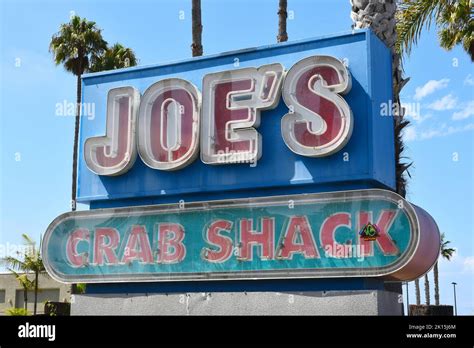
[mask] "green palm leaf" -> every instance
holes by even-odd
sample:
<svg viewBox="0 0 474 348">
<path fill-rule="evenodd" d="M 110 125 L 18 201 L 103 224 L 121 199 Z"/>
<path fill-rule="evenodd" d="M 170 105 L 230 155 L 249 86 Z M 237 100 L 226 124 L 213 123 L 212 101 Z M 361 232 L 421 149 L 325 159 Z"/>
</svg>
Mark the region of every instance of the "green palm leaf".
<svg viewBox="0 0 474 348">
<path fill-rule="evenodd" d="M 119 43 L 115 43 L 115 44 L 107 49 L 102 55 L 93 57 L 91 66 L 90 71 L 95 72 L 99 71 L 112 70 L 121 68 L 125 68 L 137 65 L 138 61 L 133 50 L 125 47 Z"/>
<path fill-rule="evenodd" d="M 76 75 L 80 75 L 85 72 L 89 71 L 89 63 L 92 57 L 102 54 L 107 47 L 107 43 L 102 37 L 101 30 L 97 27 L 95 22 L 84 19 L 78 16 L 73 16 L 68 24 L 62 24 L 59 31 L 52 37 L 50 44 L 50 50 L 53 54 L 53 59 L 56 65 L 62 64 L 66 70 Z"/>
<path fill-rule="evenodd" d="M 397 14 L 397 35 L 396 50 L 399 54 L 404 53 L 410 54 L 413 45 L 417 43 L 424 27 L 429 29 L 434 20 L 438 28 L 438 35 L 441 47 L 450 50 L 460 43 L 474 62 L 474 33 L 473 6 L 470 0 L 402 0 L 399 4 L 399 10 Z"/>
</svg>

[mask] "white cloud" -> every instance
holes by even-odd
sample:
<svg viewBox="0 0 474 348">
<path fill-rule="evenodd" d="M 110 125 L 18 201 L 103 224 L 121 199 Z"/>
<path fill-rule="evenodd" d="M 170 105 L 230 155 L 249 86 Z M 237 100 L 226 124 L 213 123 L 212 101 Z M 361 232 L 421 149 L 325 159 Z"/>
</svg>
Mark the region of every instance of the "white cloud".
<svg viewBox="0 0 474 348">
<path fill-rule="evenodd" d="M 462 120 L 474 115 L 474 101 L 471 101 L 464 105 L 463 109 L 457 112 L 453 113 L 452 118 L 454 120 Z"/>
<path fill-rule="evenodd" d="M 449 110 L 456 108 L 457 104 L 457 98 L 453 97 L 453 94 L 449 94 L 445 96 L 428 105 L 428 108 L 431 109 L 438 111 Z"/>
<path fill-rule="evenodd" d="M 450 245 L 451 248 L 452 246 L 455 250 L 452 256 L 449 260 L 439 256 L 438 260 L 440 268 L 440 275 L 442 274 L 447 275 L 451 275 L 457 273 L 462 274 L 471 273 L 474 269 L 469 269 L 470 265 L 474 260 L 474 255 L 469 255 L 465 256 L 460 253 L 459 249 Z"/>
<path fill-rule="evenodd" d="M 463 271 L 467 272 L 471 273 L 470 272 L 474 273 L 474 256 L 469 256 L 465 258 L 464 257 L 463 266 L 464 266 Z"/>
<path fill-rule="evenodd" d="M 464 85 L 473 86 L 474 86 L 474 77 L 470 74 L 468 74 L 465 79 L 464 81 Z"/>
<path fill-rule="evenodd" d="M 420 103 L 411 103 L 401 102 L 401 105 L 404 110 L 404 115 L 407 116 L 414 118 L 415 117 L 420 114 Z"/>
<path fill-rule="evenodd" d="M 460 248 L 456 252 L 455 256 L 449 261 L 441 257 L 438 259 L 439 279 L 439 286 L 440 304 L 445 305 L 454 305 L 453 287 L 452 282 L 455 282 L 459 285 L 456 287 L 457 295 L 457 310 L 459 315 L 467 315 L 473 313 L 474 307 L 474 282 L 472 281 L 474 273 L 464 267 L 465 260 L 470 257 L 474 257 L 472 250 L 467 244 L 460 241 L 455 241 L 451 238 L 455 235 L 451 235 L 450 239 L 454 242 L 448 246 L 453 247 L 456 243 L 460 243 Z M 429 272 L 428 276 L 430 280 L 431 300 L 434 304 L 434 285 L 433 272 Z M 409 288 L 410 303 L 415 303 L 415 289 L 413 281 Z M 424 281 L 420 278 L 420 287 L 423 303 L 424 301 Z M 462 254 L 464 248 L 464 254 Z"/>
<path fill-rule="evenodd" d="M 404 115 L 419 124 L 433 116 L 431 113 L 427 113 L 423 115 L 421 113 L 421 107 L 420 103 L 417 102 L 413 103 L 403 103 L 402 101 L 401 105 L 404 109 Z"/>
<path fill-rule="evenodd" d="M 427 113 L 423 115 L 419 114 L 416 114 L 410 117 L 412 118 L 412 119 L 418 123 L 421 123 L 426 120 L 431 118 L 433 115 L 431 113 Z"/>
<path fill-rule="evenodd" d="M 431 130 L 421 132 L 420 137 L 420 139 L 424 140 L 425 139 L 430 139 L 434 137 L 442 136 L 442 132 L 439 130 L 435 130 L 431 129 Z"/>
<path fill-rule="evenodd" d="M 435 129 L 430 129 L 423 131 L 417 133 L 415 140 L 425 140 L 430 139 L 436 137 L 442 137 L 451 135 L 457 133 L 474 130 L 474 123 L 471 123 L 464 126 L 452 127 L 454 126 L 448 126 L 445 124 L 443 124 L 439 127 Z"/>
<path fill-rule="evenodd" d="M 451 267 L 453 271 L 459 272 L 463 274 L 469 273 L 474 274 L 474 255 L 464 256 L 459 254 L 457 248 L 454 248 L 455 252 L 449 260 L 441 257 L 439 259 L 440 265 Z"/>
<path fill-rule="evenodd" d="M 447 87 L 450 80 L 446 78 L 439 80 L 432 80 L 428 81 L 425 85 L 416 88 L 415 93 L 414 99 L 416 100 L 420 100 L 436 91 L 437 90 Z"/>
<path fill-rule="evenodd" d="M 417 139 L 417 132 L 415 127 L 414 126 L 410 126 L 406 128 L 405 129 L 403 135 L 404 140 L 408 142 L 411 141 L 413 141 Z"/>
<path fill-rule="evenodd" d="M 445 123 L 438 126 L 440 127 L 422 130 L 412 125 L 404 129 L 403 134 L 403 138 L 406 142 L 428 140 L 437 137 L 443 137 L 458 133 L 470 131 L 474 130 L 474 123 L 470 123 L 466 125 L 462 126 L 450 126 Z"/>
</svg>

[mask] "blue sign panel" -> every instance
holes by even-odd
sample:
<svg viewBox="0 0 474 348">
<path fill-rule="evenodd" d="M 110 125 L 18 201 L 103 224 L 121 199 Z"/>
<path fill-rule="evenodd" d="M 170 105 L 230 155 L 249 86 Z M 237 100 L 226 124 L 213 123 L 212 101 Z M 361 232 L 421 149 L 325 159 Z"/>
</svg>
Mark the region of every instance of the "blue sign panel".
<svg viewBox="0 0 474 348">
<path fill-rule="evenodd" d="M 81 119 L 77 200 L 95 207 L 105 206 L 99 202 L 114 200 L 133 205 L 141 200 L 147 204 L 187 200 L 205 200 L 223 193 L 228 197 L 269 195 L 281 193 L 322 192 L 358 188 L 395 188 L 395 175 L 393 118 L 380 115 L 383 105 L 388 105 L 392 95 L 391 76 L 391 54 L 381 41 L 369 31 L 356 31 L 350 33 L 233 52 L 159 65 L 140 67 L 83 75 L 83 103 L 95 104 L 95 117 Z M 219 94 L 214 82 L 227 74 L 233 77 L 233 87 L 238 83 L 241 74 L 263 79 L 258 112 L 251 114 L 255 119 L 251 126 L 258 132 L 254 161 L 250 163 L 217 163 L 220 159 L 203 153 L 213 136 L 208 134 L 214 125 L 218 124 L 222 105 L 207 103 Z M 309 61 L 319 61 L 321 70 L 307 85 L 311 88 L 340 93 L 339 109 L 343 115 L 345 104 L 350 110 L 350 119 L 343 116 L 342 121 L 347 121 L 346 136 L 329 151 L 320 155 L 312 156 L 291 143 L 291 132 L 297 135 L 297 123 L 291 124 L 292 112 L 298 114 L 298 109 L 292 110 L 292 97 L 298 89 L 297 79 L 302 77 L 292 67 L 304 66 Z M 112 175 L 99 175 L 94 166 L 86 162 L 87 140 L 105 136 L 109 129 L 107 103 L 112 89 L 117 95 L 128 93 L 141 102 L 137 125 L 127 130 L 136 134 L 132 146 L 139 148 L 139 155 L 135 154 L 136 160 L 124 165 Z M 171 85 L 193 91 L 187 96 L 175 94 L 176 99 L 188 100 L 191 109 L 200 103 L 190 115 L 192 132 L 200 135 L 200 146 L 195 144 L 197 156 L 182 154 L 188 165 L 172 164 L 173 169 L 154 161 L 154 154 L 147 154 L 147 135 L 154 136 L 171 149 L 177 144 L 185 143 L 180 134 L 172 133 L 174 128 L 168 125 L 161 138 L 152 132 L 160 129 L 160 124 L 146 119 L 145 103 L 154 99 L 161 89 L 166 90 Z M 334 59 L 341 63 L 340 71 L 347 70 L 350 83 L 341 76 L 346 83 L 331 87 L 324 75 L 324 60 Z M 188 117 L 183 114 L 183 120 L 168 116 L 167 122 L 177 126 Z M 254 101 L 231 97 L 232 102 L 236 104 Z M 225 132 L 220 134 L 225 141 L 230 141 Z M 217 118 L 210 120 L 207 116 L 212 114 Z M 274 103 L 268 101 L 273 95 Z M 260 88 L 257 82 L 253 89 Z M 147 125 L 153 128 L 146 132 Z M 172 106 L 167 105 L 169 114 Z"/>
</svg>

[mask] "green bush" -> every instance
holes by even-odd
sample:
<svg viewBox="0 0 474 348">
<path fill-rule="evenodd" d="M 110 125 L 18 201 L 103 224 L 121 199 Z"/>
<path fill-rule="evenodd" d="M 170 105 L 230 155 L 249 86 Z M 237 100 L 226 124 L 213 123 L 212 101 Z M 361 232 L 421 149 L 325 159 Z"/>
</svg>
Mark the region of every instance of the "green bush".
<svg viewBox="0 0 474 348">
<path fill-rule="evenodd" d="M 10 308 L 6 310 L 5 309 L 5 313 L 8 315 L 13 316 L 27 316 L 31 314 L 25 309 L 23 308 Z"/>
<path fill-rule="evenodd" d="M 84 294 L 86 291 L 86 284 L 84 283 L 79 283 L 77 284 L 76 285 L 76 294 Z"/>
</svg>

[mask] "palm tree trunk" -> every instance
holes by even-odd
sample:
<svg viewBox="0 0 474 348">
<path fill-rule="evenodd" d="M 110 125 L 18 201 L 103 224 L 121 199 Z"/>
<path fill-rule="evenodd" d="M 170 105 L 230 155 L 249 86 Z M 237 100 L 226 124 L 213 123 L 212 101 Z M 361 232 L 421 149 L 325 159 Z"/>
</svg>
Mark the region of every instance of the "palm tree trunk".
<svg viewBox="0 0 474 348">
<path fill-rule="evenodd" d="M 203 52 L 202 39 L 202 34 L 201 11 L 201 0 L 192 0 L 192 39 L 193 41 L 191 46 L 192 50 L 192 56 L 194 57 L 198 56 L 202 56 Z"/>
<path fill-rule="evenodd" d="M 421 299 L 420 288 L 419 279 L 416 279 L 415 282 L 415 286 L 416 300 L 416 304 L 419 305 L 421 304 Z"/>
<path fill-rule="evenodd" d="M 403 129 L 408 123 L 403 117 L 403 111 L 400 105 L 400 92 L 403 87 L 408 81 L 408 79 L 403 79 L 400 61 L 400 57 L 395 50 L 395 45 L 397 37 L 395 16 L 397 8 L 397 4 L 396 0 L 350 0 L 352 7 L 351 17 L 354 23 L 352 28 L 370 28 L 386 45 L 392 52 L 393 105 L 399 106 L 393 110 L 394 126 L 395 150 L 396 176 L 396 192 L 405 198 L 406 193 L 406 180 L 405 173 L 410 165 L 401 162 L 404 146 L 401 134 Z"/>
<path fill-rule="evenodd" d="M 433 272 L 434 276 L 434 289 L 435 305 L 439 306 L 440 305 L 439 292 L 439 287 L 438 266 L 438 262 L 436 262 L 434 266 Z"/>
<path fill-rule="evenodd" d="M 424 285 L 425 291 L 425 301 L 426 305 L 430 305 L 430 288 L 428 274 L 427 272 L 424 277 L 425 281 Z"/>
<path fill-rule="evenodd" d="M 28 296 L 27 291 L 28 291 L 27 287 L 24 286 L 23 288 L 24 290 L 24 309 L 27 310 L 28 298 Z"/>
<path fill-rule="evenodd" d="M 76 98 L 76 107 L 75 126 L 74 133 L 73 156 L 72 181 L 71 211 L 75 211 L 76 209 L 77 175 L 78 145 L 79 128 L 80 124 L 81 104 L 81 75 L 79 74 L 77 75 Z"/>
<path fill-rule="evenodd" d="M 279 0 L 279 6 L 278 15 L 279 19 L 278 30 L 277 42 L 284 42 L 288 40 L 287 27 L 287 0 Z"/>
<path fill-rule="evenodd" d="M 38 314 L 37 313 L 37 305 L 38 287 L 38 280 L 39 276 L 38 271 L 35 271 L 35 278 L 34 301 L 34 315 Z"/>
<path fill-rule="evenodd" d="M 397 39 L 395 14 L 397 9 L 397 0 L 349 0 L 352 6 L 351 17 L 353 21 L 352 27 L 356 29 L 370 28 L 377 36 L 391 50 L 392 56 L 392 82 L 393 92 L 392 99 L 393 105 L 400 106 L 400 91 L 409 79 L 402 79 L 402 71 L 400 61 L 400 57 L 395 50 L 395 44 Z M 396 192 L 405 198 L 406 193 L 406 178 L 405 173 L 410 165 L 401 162 L 404 146 L 402 138 L 402 130 L 409 123 L 403 117 L 403 110 L 399 107 L 392 110 L 394 127 L 395 159 Z M 417 289 L 417 304 L 420 304 L 419 291 L 419 283 L 415 281 Z M 403 290 L 400 282 L 396 292 L 401 295 Z"/>
</svg>

